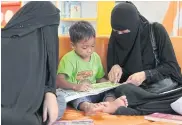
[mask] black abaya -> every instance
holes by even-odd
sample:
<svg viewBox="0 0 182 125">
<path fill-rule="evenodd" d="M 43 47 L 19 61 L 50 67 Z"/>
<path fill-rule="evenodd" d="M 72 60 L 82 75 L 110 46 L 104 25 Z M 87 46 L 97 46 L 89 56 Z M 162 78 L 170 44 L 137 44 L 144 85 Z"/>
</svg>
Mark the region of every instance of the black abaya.
<svg viewBox="0 0 182 125">
<path fill-rule="evenodd" d="M 56 73 L 58 62 L 58 27 L 60 18 L 59 14 L 59 10 L 50 2 L 46 1 L 42 2 L 33 1 L 28 3 L 19 10 L 2 30 L 1 43 L 2 58 L 1 62 L 2 66 L 2 83 L 2 102 L 1 106 L 2 110 L 2 125 L 40 125 L 42 120 L 39 111 L 44 98 L 45 93 L 50 92 L 55 94 L 56 90 Z"/>
<path fill-rule="evenodd" d="M 108 72 L 114 65 L 118 64 L 122 69 L 123 73 L 120 81 L 121 83 L 126 81 L 130 75 L 139 72 L 144 71 L 146 76 L 146 80 L 138 87 L 129 83 L 125 85 L 119 86 L 115 91 L 116 96 L 119 97 L 123 95 L 126 95 L 129 104 L 128 108 L 120 107 L 114 114 L 127 115 L 143 115 L 156 112 L 171 113 L 174 111 L 170 108 L 170 104 L 182 96 L 182 79 L 181 70 L 177 62 L 173 48 L 169 37 L 165 29 L 161 24 L 157 23 L 150 24 L 145 18 L 141 15 L 133 4 L 129 2 L 124 2 L 115 6 L 112 12 L 111 17 L 111 25 L 113 29 L 111 35 L 108 47 L 108 54 L 107 58 Z M 158 57 L 160 61 L 158 65 L 156 65 L 156 60 L 151 41 L 151 28 L 153 28 L 154 35 L 156 44 Z M 177 88 L 177 90 L 164 94 L 158 94 L 167 91 L 172 90 Z M 128 30 L 128 33 L 118 33 L 124 30 Z M 165 89 L 166 85 L 168 87 Z"/>
</svg>

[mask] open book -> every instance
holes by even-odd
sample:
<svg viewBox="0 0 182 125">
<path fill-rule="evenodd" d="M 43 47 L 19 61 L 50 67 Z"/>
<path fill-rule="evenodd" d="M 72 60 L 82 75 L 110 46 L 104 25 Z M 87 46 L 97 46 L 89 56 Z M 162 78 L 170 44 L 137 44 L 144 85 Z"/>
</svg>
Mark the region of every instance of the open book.
<svg viewBox="0 0 182 125">
<path fill-rule="evenodd" d="M 59 95 L 65 96 L 64 97 L 67 103 L 68 102 L 74 100 L 78 98 L 79 98 L 92 95 L 96 95 L 104 92 L 115 88 L 123 84 L 115 83 L 108 82 L 104 82 L 102 83 L 98 83 L 92 84 L 92 89 L 90 91 L 84 92 L 80 92 L 72 90 L 68 90 L 62 89 L 60 88 L 56 90 L 56 94 Z"/>
<path fill-rule="evenodd" d="M 182 124 L 182 116 L 178 115 L 167 114 L 161 113 L 154 113 L 146 116 L 144 116 L 145 119 L 153 121 L 154 121 L 169 122 L 178 124 Z"/>
</svg>

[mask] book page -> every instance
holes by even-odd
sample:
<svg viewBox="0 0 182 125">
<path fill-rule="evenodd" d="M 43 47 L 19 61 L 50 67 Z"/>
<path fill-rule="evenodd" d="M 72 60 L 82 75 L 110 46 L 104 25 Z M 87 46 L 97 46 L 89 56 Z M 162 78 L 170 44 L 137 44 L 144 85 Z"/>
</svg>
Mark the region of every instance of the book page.
<svg viewBox="0 0 182 125">
<path fill-rule="evenodd" d="M 64 97 L 67 103 L 68 102 L 74 100 L 78 98 L 79 98 L 92 95 L 96 95 L 103 92 L 113 89 L 121 85 L 122 84 L 117 83 L 105 82 L 101 83 L 98 83 L 92 84 L 92 88 L 94 88 L 86 92 L 80 92 L 72 90 L 68 90 L 62 89 L 60 88 L 56 90 L 56 94 L 59 95 L 65 96 Z"/>
</svg>

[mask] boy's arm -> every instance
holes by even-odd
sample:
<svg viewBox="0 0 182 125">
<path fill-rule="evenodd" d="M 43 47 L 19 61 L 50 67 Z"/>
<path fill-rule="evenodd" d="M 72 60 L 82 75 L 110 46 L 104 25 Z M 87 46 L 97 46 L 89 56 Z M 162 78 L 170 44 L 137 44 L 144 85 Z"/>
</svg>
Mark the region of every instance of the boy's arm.
<svg viewBox="0 0 182 125">
<path fill-rule="evenodd" d="M 56 79 L 57 83 L 56 81 L 57 88 L 70 89 L 75 90 L 76 88 L 76 84 L 73 84 L 69 82 L 65 79 L 66 75 L 64 74 L 58 74 L 57 77 L 57 81 Z"/>
<path fill-rule="evenodd" d="M 69 89 L 76 90 L 74 89 L 76 85 L 76 84 L 71 83 L 67 80 L 65 79 L 71 77 L 73 72 L 74 67 L 72 63 L 71 63 L 69 59 L 71 57 L 65 56 L 61 59 L 61 60 L 59 64 L 59 67 L 57 72 L 56 83 L 57 88 Z"/>
<path fill-rule="evenodd" d="M 91 87 L 92 86 L 88 83 L 78 84 L 73 84 L 69 82 L 64 78 L 67 77 L 63 74 L 59 74 L 57 77 L 57 87 L 65 89 L 71 89 L 77 91 L 88 91 Z"/>
</svg>

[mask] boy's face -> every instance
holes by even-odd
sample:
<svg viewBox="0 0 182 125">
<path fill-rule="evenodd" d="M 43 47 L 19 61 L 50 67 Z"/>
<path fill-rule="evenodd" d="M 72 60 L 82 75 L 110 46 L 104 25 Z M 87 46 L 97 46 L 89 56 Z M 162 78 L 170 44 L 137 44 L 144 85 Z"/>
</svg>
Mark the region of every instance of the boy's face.
<svg viewBox="0 0 182 125">
<path fill-rule="evenodd" d="M 84 40 L 79 41 L 79 42 L 74 44 L 73 42 L 72 45 L 75 51 L 80 57 L 84 59 L 89 58 L 90 58 L 91 54 L 95 51 L 95 37 L 91 37 L 90 39 L 86 41 Z"/>
</svg>

